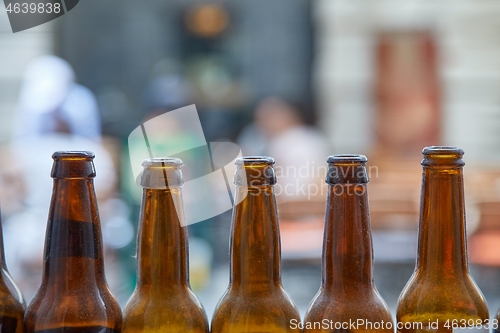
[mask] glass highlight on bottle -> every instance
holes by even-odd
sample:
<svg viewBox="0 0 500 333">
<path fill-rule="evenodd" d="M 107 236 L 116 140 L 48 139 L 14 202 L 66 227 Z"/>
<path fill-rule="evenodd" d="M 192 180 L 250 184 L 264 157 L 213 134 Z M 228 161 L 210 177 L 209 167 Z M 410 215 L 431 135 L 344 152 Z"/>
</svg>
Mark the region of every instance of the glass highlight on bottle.
<svg viewBox="0 0 500 333">
<path fill-rule="evenodd" d="M 423 159 L 421 163 L 423 168 L 417 261 L 415 271 L 400 296 L 397 308 L 397 320 L 400 325 L 399 332 L 406 333 L 451 332 L 464 328 L 463 332 L 472 332 L 476 329 L 487 333 L 490 329 L 488 309 L 485 299 L 469 273 L 466 244 L 466 231 L 463 170 L 464 163 L 462 150 L 456 147 L 431 146 L 423 149 Z"/>
<path fill-rule="evenodd" d="M 367 187 L 369 180 L 365 165 L 367 161 L 366 157 L 362 155 L 332 155 L 327 160 L 329 168 L 326 180 L 328 186 L 322 262 L 322 281 L 320 289 L 310 305 L 304 320 L 304 333 L 329 332 L 341 330 L 346 327 L 344 323 L 355 323 L 355 332 L 379 332 L 390 333 L 394 331 L 394 326 L 390 312 L 386 304 L 379 294 L 375 286 L 373 276 L 373 253 Z"/>
<path fill-rule="evenodd" d="M 230 283 L 228 289 L 215 310 L 212 322 L 212 333 L 237 333 L 264 332 L 269 333 L 300 332 L 300 328 L 293 328 L 293 323 L 300 323 L 300 316 L 292 301 L 282 286 L 281 275 L 279 228 L 274 187 L 276 178 L 273 166 L 274 160 L 269 157 L 244 157 L 236 160 L 237 168 L 234 179 L 236 190 L 235 201 L 239 203 L 234 207 L 232 221 L 232 229 L 230 245 Z"/>
<path fill-rule="evenodd" d="M 48 219 L 45 243 L 42 282 L 26 311 L 25 318 L 25 333 L 121 333 L 122 319 L 121 309 L 109 290 L 105 278 L 101 229 L 93 180 L 96 175 L 93 162 L 94 154 L 89 152 L 57 152 L 53 154 L 54 163 L 51 174 L 54 182 L 51 204 Z"/>
<path fill-rule="evenodd" d="M 209 333 L 209 326 L 205 312 L 190 287 L 188 269 L 188 243 L 187 228 L 184 224 L 184 216 L 181 187 L 184 182 L 181 170 L 182 161 L 174 158 L 155 158 L 143 162 L 144 169 L 141 180 L 143 195 L 137 246 L 138 270 L 138 278 L 136 288 L 124 311 L 123 333 L 159 332 L 172 333 Z"/>
</svg>

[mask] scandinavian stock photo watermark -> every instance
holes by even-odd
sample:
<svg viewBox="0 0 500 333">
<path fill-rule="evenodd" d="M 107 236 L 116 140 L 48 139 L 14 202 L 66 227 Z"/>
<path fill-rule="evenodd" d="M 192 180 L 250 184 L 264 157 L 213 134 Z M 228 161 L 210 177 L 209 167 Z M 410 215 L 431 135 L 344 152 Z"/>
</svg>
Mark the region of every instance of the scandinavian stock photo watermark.
<svg viewBox="0 0 500 333">
<path fill-rule="evenodd" d="M 366 192 L 366 184 L 359 184 L 351 181 L 341 184 L 337 184 L 331 185 L 331 190 L 325 180 L 327 178 L 342 178 L 359 179 L 363 178 L 367 175 L 369 179 L 378 178 L 379 174 L 378 166 L 366 166 L 366 174 L 364 168 L 360 168 L 354 165 L 350 166 L 337 166 L 319 165 L 318 162 L 306 160 L 302 166 L 284 166 L 278 165 L 274 167 L 277 182 L 274 186 L 274 194 L 278 196 L 299 197 L 305 199 L 310 200 L 317 196 L 323 196 L 329 193 L 337 196 L 344 195 L 364 195 Z M 249 175 L 248 186 L 253 186 L 257 179 L 266 176 L 262 174 L 264 171 L 257 170 Z M 249 192 L 249 195 L 260 195 L 260 190 Z"/>
<path fill-rule="evenodd" d="M 482 333 L 487 332 L 491 329 L 497 330 L 499 326 L 498 320 L 464 319 L 457 319 L 437 320 L 418 321 L 396 322 L 395 324 L 391 321 L 371 321 L 367 319 L 351 319 L 343 321 L 337 321 L 326 318 L 318 321 L 308 321 L 302 322 L 296 319 L 291 319 L 288 326 L 292 329 L 301 329 L 340 330 L 344 331 L 365 330 L 393 330 L 395 327 L 397 331 L 406 330 L 414 330 L 436 331 L 443 328 L 447 330 Z"/>
<path fill-rule="evenodd" d="M 242 156 L 241 150 L 236 144 L 229 142 L 207 142 L 195 104 L 166 112 L 142 123 L 129 134 L 128 144 L 131 167 L 133 176 L 138 185 L 143 171 L 142 163 L 145 159 L 172 157 L 180 158 L 183 162 L 182 172 L 184 181 L 182 188 L 183 201 L 176 201 L 175 205 L 180 222 L 184 226 L 207 220 L 232 209 L 236 203 L 232 193 L 236 192 L 232 179 L 236 169 L 235 160 Z M 239 196 L 238 200 L 243 200 L 245 196 Z M 140 191 L 139 185 L 136 189 Z M 165 182 L 166 187 L 170 186 Z"/>
<path fill-rule="evenodd" d="M 234 196 L 237 190 L 232 178 L 237 169 L 235 161 L 243 156 L 240 147 L 230 142 L 207 142 L 195 104 L 166 112 L 142 123 L 131 132 L 128 138 L 128 146 L 132 172 L 135 182 L 139 185 L 143 170 L 142 163 L 145 159 L 171 157 L 180 158 L 183 162 L 182 172 L 184 180 L 182 191 L 183 201 L 175 204 L 182 225 L 189 225 L 209 219 L 230 210 L 248 195 L 259 195 L 261 191 L 254 181 L 262 177 L 270 177 L 260 172 L 269 172 L 269 168 L 254 170 L 247 175 L 247 186 L 239 186 L 238 195 Z M 378 177 L 378 166 L 361 167 L 355 164 L 339 167 L 329 165 L 324 161 L 305 160 L 294 166 L 281 166 L 278 162 L 273 169 L 277 182 L 272 193 L 276 195 L 311 200 L 315 197 L 326 195 L 329 191 L 335 195 L 363 195 L 366 191 L 366 184 L 349 183 L 335 184 L 331 190 L 325 182 L 326 178 L 346 179 L 352 180 Z M 136 189 L 140 192 L 140 185 Z M 252 191 L 247 190 L 252 186 Z"/>
</svg>

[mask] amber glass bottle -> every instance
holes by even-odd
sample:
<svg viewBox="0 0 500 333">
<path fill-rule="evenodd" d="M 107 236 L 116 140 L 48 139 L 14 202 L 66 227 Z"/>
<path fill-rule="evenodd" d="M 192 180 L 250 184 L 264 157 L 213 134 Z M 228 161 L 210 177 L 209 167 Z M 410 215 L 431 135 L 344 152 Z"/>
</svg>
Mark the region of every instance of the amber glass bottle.
<svg viewBox="0 0 500 333">
<path fill-rule="evenodd" d="M 300 317 L 298 312 L 282 285 L 281 278 L 279 229 L 274 187 L 276 178 L 273 166 L 274 160 L 269 157 L 245 157 L 236 160 L 237 168 L 234 181 L 236 186 L 235 205 L 232 220 L 232 230 L 230 248 L 230 283 L 228 289 L 215 310 L 212 323 L 212 333 L 249 333 L 260 332 L 264 333 L 299 332 Z"/>
<path fill-rule="evenodd" d="M 357 332 L 393 332 L 394 328 L 390 311 L 376 289 L 373 278 L 373 254 L 367 189 L 368 177 L 365 165 L 367 161 L 366 157 L 362 155 L 335 155 L 329 157 L 327 161 L 329 166 L 326 180 L 328 187 L 323 247 L 322 268 L 322 281 L 320 289 L 310 306 L 304 320 L 304 332 L 327 332 L 355 330 Z"/>
<path fill-rule="evenodd" d="M 456 329 L 488 324 L 488 309 L 485 299 L 469 273 L 466 246 L 466 231 L 463 174 L 463 151 L 455 147 L 432 146 L 423 149 L 423 170 L 418 247 L 416 269 L 400 296 L 397 308 L 398 331 L 407 333 L 420 332 L 451 332 Z M 471 327 L 464 331 L 471 332 Z"/>
<path fill-rule="evenodd" d="M 143 161 L 144 171 L 140 182 L 143 188 L 143 198 L 139 226 L 138 243 L 138 279 L 136 288 L 125 309 L 123 332 L 134 333 L 158 332 L 173 333 L 209 333 L 209 326 L 206 315 L 201 305 L 191 290 L 189 283 L 188 268 L 188 246 L 187 227 L 183 225 L 183 210 L 181 190 L 183 179 L 180 168 L 182 164 L 181 160 L 172 158 L 160 158 Z"/>
<path fill-rule="evenodd" d="M 120 307 L 110 292 L 105 279 L 104 268 L 101 229 L 93 181 L 95 171 L 93 162 L 94 154 L 89 152 L 56 152 L 53 156 L 54 162 L 52 172 L 54 185 L 47 227 L 44 255 L 42 282 L 26 311 L 25 320 L 25 333 L 114 333 L 121 332 L 122 319 Z"/>
<path fill-rule="evenodd" d="M 0 218 L 0 333 L 23 333 L 23 319 L 25 307 L 25 304 L 23 296 L 20 290 L 11 277 L 7 269 L 4 251 L 2 227 Z"/>
</svg>

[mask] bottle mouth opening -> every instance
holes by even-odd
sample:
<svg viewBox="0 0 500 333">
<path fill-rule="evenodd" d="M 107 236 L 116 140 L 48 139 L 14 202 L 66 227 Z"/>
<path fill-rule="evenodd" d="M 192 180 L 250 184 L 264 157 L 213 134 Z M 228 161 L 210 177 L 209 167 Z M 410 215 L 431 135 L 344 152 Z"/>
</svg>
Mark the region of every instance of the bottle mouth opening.
<svg viewBox="0 0 500 333">
<path fill-rule="evenodd" d="M 148 168 L 179 168 L 184 165 L 183 164 L 182 160 L 178 158 L 163 157 L 160 157 L 156 158 L 152 158 L 143 160 L 142 165 L 145 169 Z"/>
<path fill-rule="evenodd" d="M 421 163 L 424 166 L 461 166 L 465 165 L 465 164 L 462 158 L 465 152 L 460 148 L 455 146 L 430 146 L 426 147 L 422 150 L 423 157 L 424 157 Z"/>
<path fill-rule="evenodd" d="M 245 157 L 237 158 L 235 162 L 236 166 L 269 166 L 274 165 L 275 161 L 272 157 L 264 156 L 247 156 Z"/>
<path fill-rule="evenodd" d="M 56 151 L 52 156 L 53 159 L 57 161 L 58 160 L 64 159 L 73 160 L 90 160 L 94 159 L 95 155 L 93 152 L 89 151 Z"/>
<path fill-rule="evenodd" d="M 462 157 L 464 154 L 464 152 L 461 148 L 453 146 L 428 146 L 430 147 L 426 147 L 422 150 L 422 154 L 427 157 L 427 156 L 446 157 Z"/>
<path fill-rule="evenodd" d="M 366 164 L 368 158 L 364 155 L 358 154 L 335 154 L 337 155 L 332 155 L 327 158 L 327 163 L 330 164 Z"/>
</svg>

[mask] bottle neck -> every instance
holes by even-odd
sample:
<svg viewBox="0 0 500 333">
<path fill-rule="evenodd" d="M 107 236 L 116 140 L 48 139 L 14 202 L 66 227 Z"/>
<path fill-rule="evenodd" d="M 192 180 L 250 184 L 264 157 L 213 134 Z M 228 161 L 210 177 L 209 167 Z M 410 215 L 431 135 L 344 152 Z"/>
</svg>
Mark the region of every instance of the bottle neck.
<svg viewBox="0 0 500 333">
<path fill-rule="evenodd" d="M 372 242 L 370 226 L 368 200 L 366 184 L 337 184 L 329 186 L 326 213 L 326 219 L 323 250 L 323 274 L 322 281 L 323 287 L 339 295 L 355 292 L 363 292 L 373 287 L 373 257 Z"/>
<path fill-rule="evenodd" d="M 437 277 L 453 277 L 468 272 L 466 252 L 465 217 L 464 199 L 463 172 L 461 167 L 454 168 L 424 167 L 422 186 L 422 196 L 421 201 L 419 237 L 417 264 L 417 271 Z"/>
<path fill-rule="evenodd" d="M 55 179 L 47 228 L 44 255 L 44 266 L 43 281 L 47 284 L 58 284 L 62 281 L 81 281 L 83 285 L 105 283 L 101 229 L 92 179 Z"/>
<path fill-rule="evenodd" d="M 238 291 L 266 291 L 281 284 L 280 269 L 280 255 L 279 232 L 276 203 L 273 185 L 251 186 L 247 187 L 241 186 L 236 186 L 236 202 L 239 202 L 235 208 L 233 215 L 231 242 L 231 284 L 233 288 L 239 287 Z"/>
<path fill-rule="evenodd" d="M 176 210 L 175 200 L 182 200 L 180 187 L 172 187 L 167 189 L 144 189 L 138 239 L 138 288 L 151 290 L 152 294 L 161 297 L 162 293 L 153 293 L 162 290 L 170 290 L 180 287 L 188 287 L 188 255 L 187 228 L 182 226 Z M 179 203 L 178 207 L 183 207 Z"/>
</svg>

